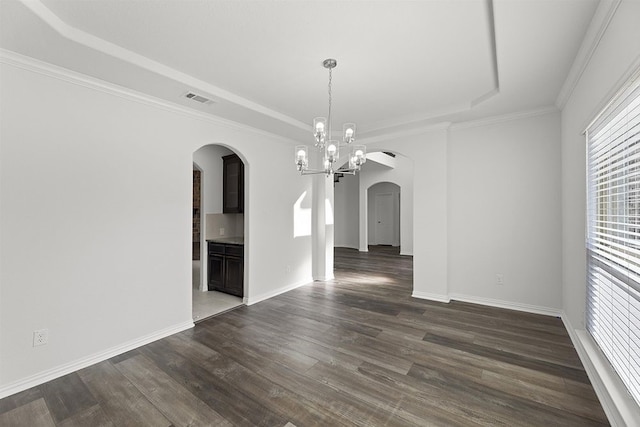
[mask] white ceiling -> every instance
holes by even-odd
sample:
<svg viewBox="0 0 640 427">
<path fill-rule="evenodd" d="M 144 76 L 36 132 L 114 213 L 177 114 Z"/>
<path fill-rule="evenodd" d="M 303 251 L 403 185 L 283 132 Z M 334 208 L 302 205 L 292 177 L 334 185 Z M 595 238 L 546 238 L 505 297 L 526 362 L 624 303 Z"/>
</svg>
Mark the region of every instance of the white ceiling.
<svg viewBox="0 0 640 427">
<path fill-rule="evenodd" d="M 1 14 L 0 47 L 133 89 L 162 99 L 263 129 L 296 140 L 308 137 L 313 117 L 326 115 L 328 73 L 321 62 L 330 56 L 339 62 L 333 73 L 333 102 L 334 128 L 346 121 L 356 121 L 361 138 L 371 137 L 445 121 L 461 121 L 554 106 L 597 6 L 598 0 L 492 0 L 358 1 L 136 0 L 0 0 Z M 180 97 L 189 90 L 213 98 L 216 103 L 204 106 Z"/>
</svg>

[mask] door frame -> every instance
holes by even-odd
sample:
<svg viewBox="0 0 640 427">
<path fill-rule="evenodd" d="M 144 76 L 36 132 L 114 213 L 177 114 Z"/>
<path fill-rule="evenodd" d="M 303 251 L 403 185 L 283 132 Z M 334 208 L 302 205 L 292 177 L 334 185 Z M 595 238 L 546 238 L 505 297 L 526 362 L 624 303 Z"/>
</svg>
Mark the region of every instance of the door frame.
<svg viewBox="0 0 640 427">
<path fill-rule="evenodd" d="M 384 193 L 376 193 L 374 201 L 374 212 L 375 216 L 374 231 L 375 236 L 374 240 L 376 245 L 389 245 L 393 246 L 397 239 L 396 238 L 395 222 L 396 222 L 394 193 L 390 192 L 386 192 Z M 390 203 L 385 202 L 387 212 L 383 212 L 384 216 L 390 220 L 390 224 L 385 224 L 386 232 L 389 234 L 390 240 L 383 242 L 380 235 L 381 227 L 377 224 L 380 224 L 380 210 L 381 204 L 378 203 L 384 198 Z"/>
</svg>

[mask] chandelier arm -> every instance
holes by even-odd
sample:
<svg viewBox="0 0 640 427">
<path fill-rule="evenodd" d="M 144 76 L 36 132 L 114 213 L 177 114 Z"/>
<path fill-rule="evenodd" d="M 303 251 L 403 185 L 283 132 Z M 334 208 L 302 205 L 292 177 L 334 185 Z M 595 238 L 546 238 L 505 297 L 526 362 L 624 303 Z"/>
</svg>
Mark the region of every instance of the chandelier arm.
<svg viewBox="0 0 640 427">
<path fill-rule="evenodd" d="M 352 168 L 342 169 L 341 168 L 339 169 L 334 171 L 334 173 L 339 173 L 351 175 L 356 175 L 357 171 L 357 169 L 350 169 Z"/>
<path fill-rule="evenodd" d="M 356 175 L 358 170 L 356 169 L 349 169 L 351 168 L 343 169 L 342 168 L 335 170 L 331 169 L 329 173 L 328 172 L 327 170 L 321 169 L 305 169 L 301 171 L 300 172 L 301 175 L 308 175 L 323 174 L 340 173 L 351 175 Z"/>
<path fill-rule="evenodd" d="M 300 172 L 301 175 L 310 175 L 323 174 L 327 174 L 327 171 L 323 169 L 306 169 Z"/>
</svg>

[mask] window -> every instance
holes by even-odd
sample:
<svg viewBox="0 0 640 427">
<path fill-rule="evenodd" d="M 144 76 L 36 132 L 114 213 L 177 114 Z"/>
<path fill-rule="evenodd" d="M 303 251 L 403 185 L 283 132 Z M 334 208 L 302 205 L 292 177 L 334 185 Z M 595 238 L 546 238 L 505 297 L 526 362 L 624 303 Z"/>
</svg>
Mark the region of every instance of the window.
<svg viewBox="0 0 640 427">
<path fill-rule="evenodd" d="M 586 130 L 587 144 L 587 329 L 603 352 L 635 400 L 640 404 L 640 73 L 628 83 Z"/>
</svg>

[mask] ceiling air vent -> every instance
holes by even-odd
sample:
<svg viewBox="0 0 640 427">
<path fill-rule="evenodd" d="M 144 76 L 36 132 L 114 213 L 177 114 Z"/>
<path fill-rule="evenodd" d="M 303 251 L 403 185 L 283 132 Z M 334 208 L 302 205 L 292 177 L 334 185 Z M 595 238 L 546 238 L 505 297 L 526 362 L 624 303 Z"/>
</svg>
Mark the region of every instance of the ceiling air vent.
<svg viewBox="0 0 640 427">
<path fill-rule="evenodd" d="M 187 92 L 184 96 L 187 98 L 202 104 L 207 104 L 212 103 L 214 102 L 210 99 L 192 92 Z"/>
</svg>

